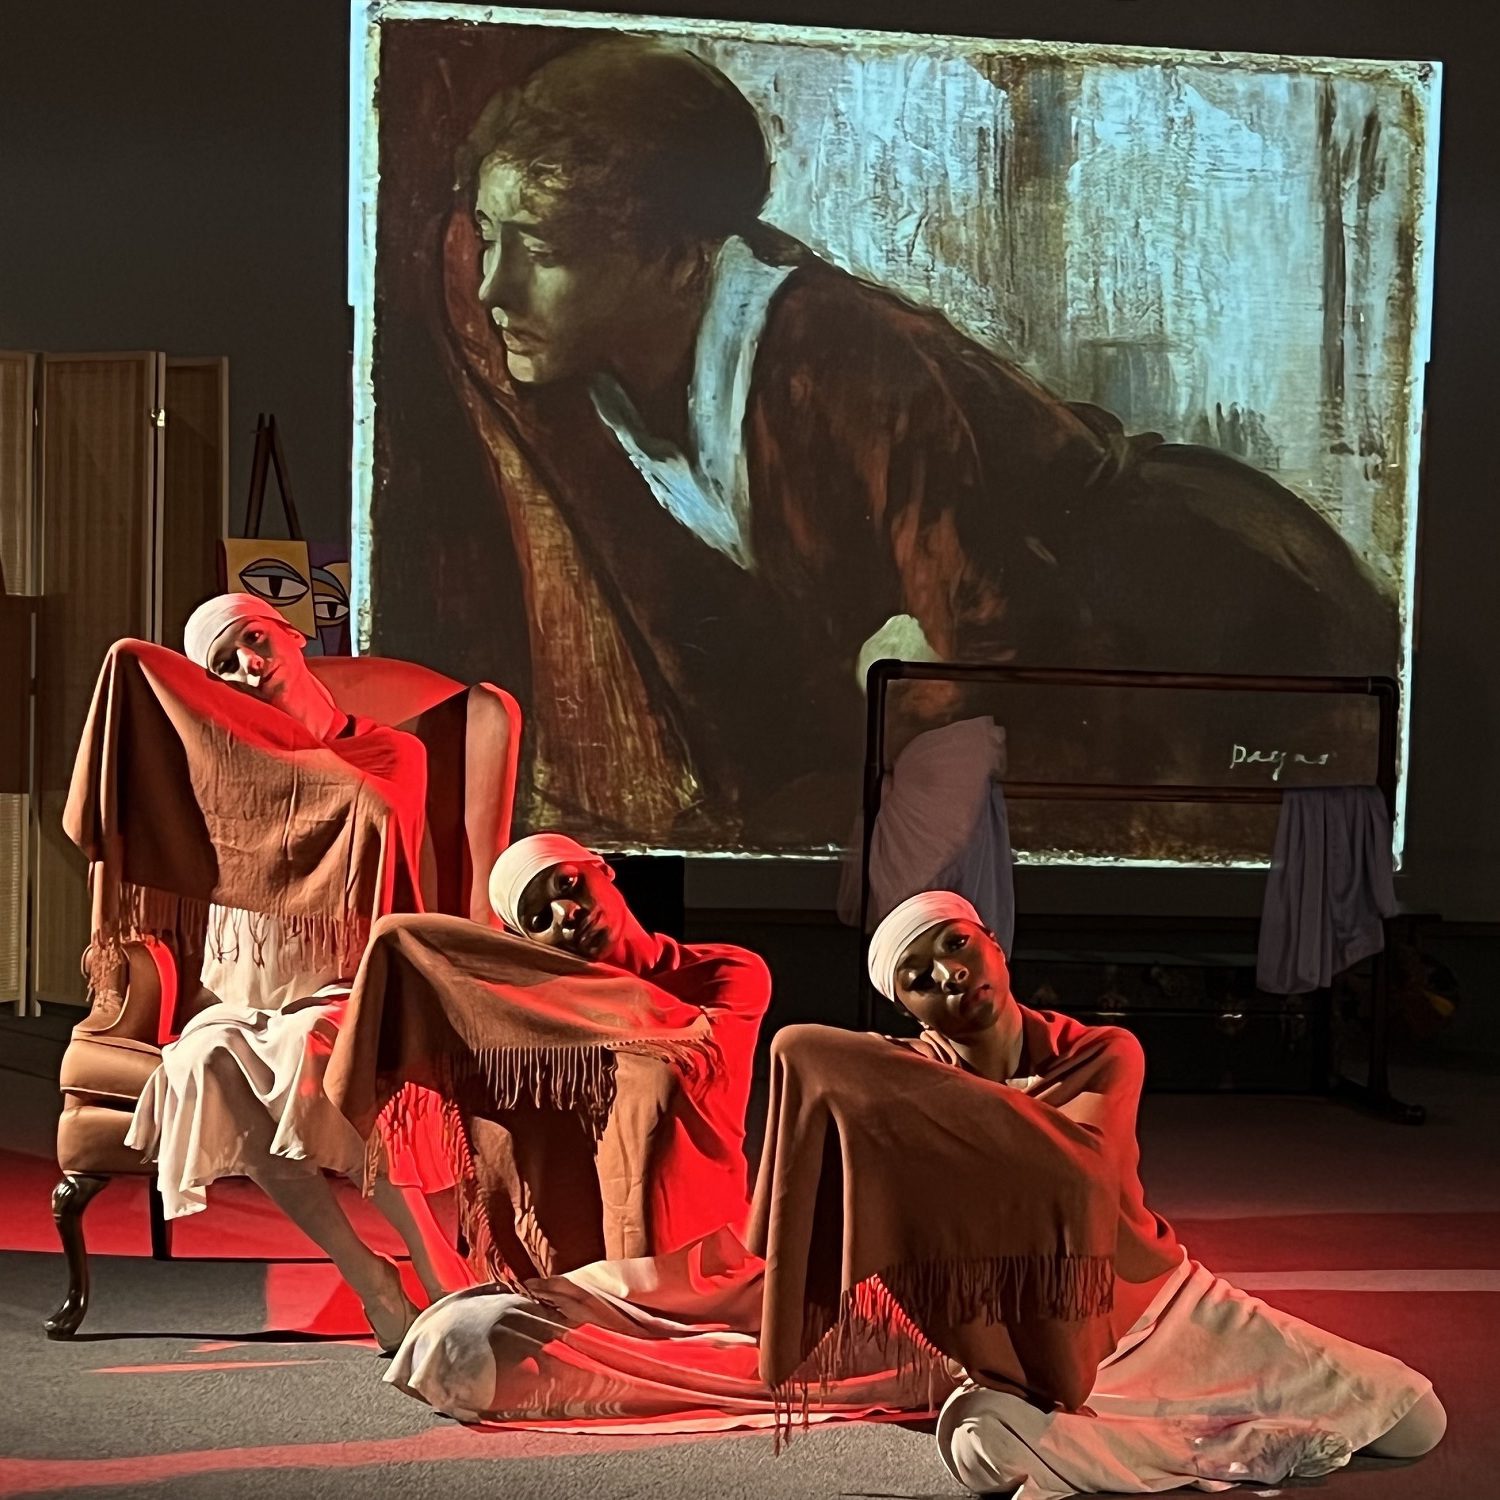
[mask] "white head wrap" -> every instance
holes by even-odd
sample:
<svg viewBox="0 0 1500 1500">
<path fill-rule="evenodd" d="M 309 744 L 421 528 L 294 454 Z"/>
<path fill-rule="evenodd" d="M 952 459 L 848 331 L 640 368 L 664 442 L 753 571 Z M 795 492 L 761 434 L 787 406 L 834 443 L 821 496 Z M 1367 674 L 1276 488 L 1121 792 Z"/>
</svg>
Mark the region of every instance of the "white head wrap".
<svg viewBox="0 0 1500 1500">
<path fill-rule="evenodd" d="M 184 630 L 184 653 L 190 659 L 206 669 L 211 669 L 213 648 L 221 636 L 232 627 L 253 621 L 286 624 L 284 617 L 268 602 L 248 593 L 234 592 L 216 596 L 199 605 L 189 618 Z"/>
<path fill-rule="evenodd" d="M 902 956 L 911 943 L 931 928 L 946 921 L 963 918 L 983 927 L 983 920 L 970 902 L 959 894 L 947 890 L 921 892 L 906 899 L 890 911 L 871 935 L 868 952 L 868 973 L 873 986 L 888 999 L 895 1000 L 897 970 Z"/>
<path fill-rule="evenodd" d="M 524 935 L 519 910 L 520 900 L 529 883 L 538 875 L 560 863 L 603 864 L 603 858 L 564 834 L 545 832 L 531 835 L 511 844 L 500 854 L 491 871 L 488 889 L 491 908 L 513 932 Z"/>
</svg>

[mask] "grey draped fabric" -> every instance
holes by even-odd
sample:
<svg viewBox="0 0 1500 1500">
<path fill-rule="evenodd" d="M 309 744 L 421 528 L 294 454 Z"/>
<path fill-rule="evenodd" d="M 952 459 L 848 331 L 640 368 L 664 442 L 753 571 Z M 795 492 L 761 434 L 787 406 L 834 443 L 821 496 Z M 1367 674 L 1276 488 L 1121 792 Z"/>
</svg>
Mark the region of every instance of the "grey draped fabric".
<svg viewBox="0 0 1500 1500">
<path fill-rule="evenodd" d="M 1011 952 L 1015 922 L 1012 858 L 1004 796 L 997 779 L 1003 753 L 1003 733 L 988 716 L 957 721 L 918 735 L 902 750 L 886 777 L 871 848 L 869 926 L 876 924 L 897 904 L 918 892 L 935 889 L 955 890 L 973 904 L 1008 956 Z M 851 858 L 845 865 L 839 903 L 840 918 L 853 925 L 859 921 L 860 827 L 857 821 Z"/>
<path fill-rule="evenodd" d="M 1297 995 L 1328 986 L 1336 975 L 1384 947 L 1383 919 L 1396 913 L 1390 821 L 1383 795 L 1373 787 L 1292 788 L 1284 792 L 1271 869 L 1265 892 L 1257 956 L 1257 983 L 1264 992 Z"/>
</svg>

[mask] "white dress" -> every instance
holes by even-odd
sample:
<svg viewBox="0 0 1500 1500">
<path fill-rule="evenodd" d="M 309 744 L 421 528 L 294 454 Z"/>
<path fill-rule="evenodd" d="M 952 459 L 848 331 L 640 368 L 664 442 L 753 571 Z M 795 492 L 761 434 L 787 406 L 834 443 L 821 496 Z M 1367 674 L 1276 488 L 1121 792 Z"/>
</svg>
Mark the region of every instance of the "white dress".
<svg viewBox="0 0 1500 1500">
<path fill-rule="evenodd" d="M 325 1097 L 323 1079 L 350 989 L 350 980 L 331 972 L 309 971 L 299 943 L 281 943 L 277 925 L 252 913 L 211 906 L 202 983 L 218 1000 L 194 1017 L 165 1049 L 138 1102 L 125 1142 L 158 1163 L 158 1182 L 167 1219 L 184 1216 L 206 1208 L 205 1185 L 225 1175 L 307 1175 L 323 1169 L 349 1173 L 363 1160 L 364 1148 L 358 1133 Z"/>
<path fill-rule="evenodd" d="M 939 1453 L 954 1477 L 975 1493 L 1011 1492 L 1017 1472 L 1028 1474 L 1014 1500 L 1058 1500 L 1080 1492 L 1155 1493 L 1188 1486 L 1215 1492 L 1240 1481 L 1269 1486 L 1328 1473 L 1394 1427 L 1432 1387 L 1429 1380 L 1391 1356 L 1358 1345 L 1279 1311 L 1230 1285 L 1187 1257 L 1098 1372 L 1084 1413 L 1041 1413 L 1015 1397 L 967 1384 L 950 1396 L 938 1420 Z"/>
<path fill-rule="evenodd" d="M 772 1426 L 791 1415 L 759 1377 L 759 1334 L 765 1263 L 748 1252 L 732 1230 L 723 1228 L 670 1254 L 636 1259 L 604 1260 L 535 1285 L 536 1297 L 512 1294 L 493 1284 L 455 1293 L 431 1305 L 414 1321 L 384 1378 L 391 1385 L 462 1421 L 596 1433 L 701 1432 Z M 816 1422 L 900 1413 L 933 1414 L 955 1383 L 916 1357 L 905 1359 L 906 1341 L 894 1332 L 887 1340 L 852 1339 L 844 1354 L 845 1375 L 812 1388 L 795 1419 Z"/>
</svg>

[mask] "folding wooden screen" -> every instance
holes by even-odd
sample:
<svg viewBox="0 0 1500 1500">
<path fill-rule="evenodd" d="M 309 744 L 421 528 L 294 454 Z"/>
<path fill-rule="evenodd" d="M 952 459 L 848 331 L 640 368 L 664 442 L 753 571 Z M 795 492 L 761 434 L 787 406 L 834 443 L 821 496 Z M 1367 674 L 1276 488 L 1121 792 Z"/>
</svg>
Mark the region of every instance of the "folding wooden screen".
<svg viewBox="0 0 1500 1500">
<path fill-rule="evenodd" d="M 84 861 L 62 832 L 61 818 L 81 725 L 105 650 L 123 636 L 152 639 L 160 632 L 155 582 L 158 569 L 162 466 L 164 357 L 156 353 L 42 356 L 41 369 L 40 493 L 37 591 L 41 597 L 38 664 L 36 809 L 37 831 L 33 918 L 33 993 L 39 1001 L 80 999 L 79 956 L 89 928 Z"/>
<path fill-rule="evenodd" d="M 227 509 L 227 367 L 222 359 L 170 359 L 156 352 L 25 357 L 16 366 L 34 373 L 37 422 L 32 467 L 30 519 L 6 521 L 14 529 L 31 526 L 29 592 L 39 596 L 29 879 L 29 925 L 0 902 L 1 938 L 29 931 L 31 999 L 78 1004 L 85 998 L 78 960 L 89 935 L 84 863 L 62 833 L 60 821 L 76 746 L 103 654 L 122 635 L 178 643 L 187 614 L 215 585 L 217 538 L 223 534 Z M 9 407 L 0 413 L 0 453 L 8 464 L 14 420 Z M 0 871 L 6 867 L 5 825 L 0 822 Z M 21 377 L 0 365 L 0 379 L 19 383 Z"/>
<path fill-rule="evenodd" d="M 32 648 L 30 619 L 7 609 L 0 646 L 6 683 L 0 732 L 7 737 L 6 767 L 21 774 L 8 776 L 0 790 L 0 1004 L 24 1008 L 27 990 L 25 928 L 27 914 L 30 738 L 29 686 Z M 0 567 L 5 589 L 12 596 L 32 593 L 32 554 L 34 419 L 33 355 L 3 351 L 0 355 Z"/>
</svg>

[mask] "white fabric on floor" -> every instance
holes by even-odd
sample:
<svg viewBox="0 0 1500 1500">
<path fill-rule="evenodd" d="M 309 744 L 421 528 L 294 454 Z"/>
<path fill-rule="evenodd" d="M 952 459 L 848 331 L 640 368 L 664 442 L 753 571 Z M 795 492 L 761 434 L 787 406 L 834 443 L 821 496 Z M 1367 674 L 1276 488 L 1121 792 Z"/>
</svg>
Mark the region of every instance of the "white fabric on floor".
<svg viewBox="0 0 1500 1500">
<path fill-rule="evenodd" d="M 517 1296 L 492 1285 L 460 1291 L 434 1304 L 417 1318 L 385 1375 L 386 1381 L 458 1420 L 608 1433 L 715 1431 L 775 1424 L 776 1403 L 757 1373 L 763 1265 L 726 1227 L 668 1256 L 598 1262 L 533 1286 L 536 1297 Z M 883 1350 L 869 1344 L 851 1375 L 810 1393 L 809 1420 L 850 1419 L 894 1412 L 934 1412 L 954 1385 L 948 1378 L 931 1374 L 924 1360 L 915 1372 L 897 1373 L 904 1341 L 894 1333 Z"/>
<path fill-rule="evenodd" d="M 1287 788 L 1283 794 L 1271 870 L 1265 890 L 1257 956 L 1257 984 L 1269 994 L 1300 994 L 1327 987 L 1335 976 L 1384 947 L 1383 918 L 1396 913 L 1390 822 L 1384 796 L 1374 787 Z"/>
<path fill-rule="evenodd" d="M 287 950 L 278 941 L 279 928 L 250 913 L 211 907 L 203 985 L 219 999 L 190 1020 L 176 1041 L 169 1043 L 140 1097 L 125 1142 L 158 1163 L 158 1182 L 167 1219 L 184 1216 L 206 1208 L 206 1186 L 220 1177 L 250 1174 L 306 1175 L 324 1168 L 349 1173 L 362 1159 L 365 1148 L 353 1126 L 326 1099 L 323 1080 L 349 990 L 348 979 L 305 971 L 296 943 Z"/>
<path fill-rule="evenodd" d="M 1099 1371 L 1085 1413 L 1042 1413 L 1012 1397 L 966 1384 L 948 1400 L 938 1421 L 941 1457 L 955 1478 L 977 1493 L 993 1492 L 1026 1473 L 1016 1500 L 1051 1500 L 1086 1492 L 1155 1493 L 1181 1487 L 1220 1490 L 1235 1482 L 1277 1484 L 1289 1477 L 1313 1477 L 1345 1464 L 1351 1454 L 1391 1430 L 1431 1388 L 1431 1382 L 1392 1356 L 1361 1347 L 1268 1306 L 1187 1259 Z"/>
</svg>

